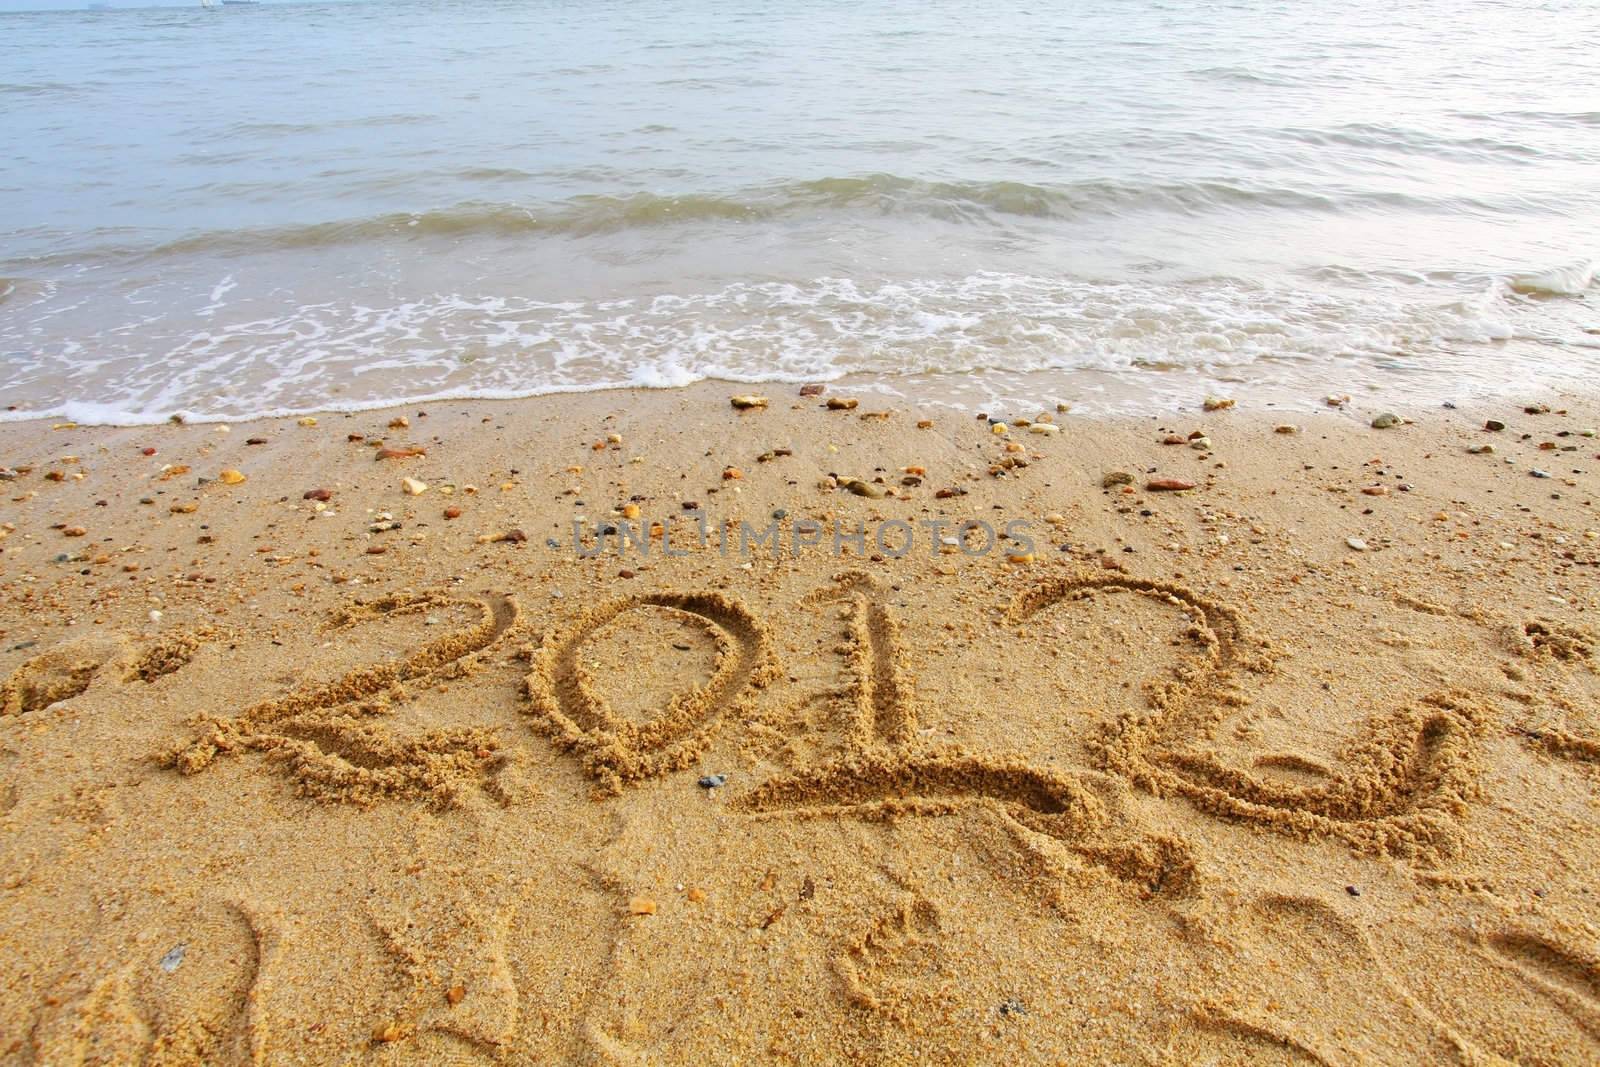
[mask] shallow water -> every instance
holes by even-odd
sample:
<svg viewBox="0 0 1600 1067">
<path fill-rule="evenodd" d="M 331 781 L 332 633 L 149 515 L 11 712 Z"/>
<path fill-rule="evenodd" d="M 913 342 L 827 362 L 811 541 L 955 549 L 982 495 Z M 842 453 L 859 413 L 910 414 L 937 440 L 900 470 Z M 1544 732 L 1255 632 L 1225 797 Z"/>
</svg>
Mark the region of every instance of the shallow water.
<svg viewBox="0 0 1600 1067">
<path fill-rule="evenodd" d="M 1594 266 L 1600 239 L 1600 7 L 1469 0 L 1197 3 L 1103 0 L 1067 5 L 922 3 L 548 2 L 296 4 L 0 15 L 0 357 L 0 393 L 15 412 L 117 421 L 258 414 L 446 396 L 497 396 L 699 380 L 827 380 L 854 373 L 954 378 L 1131 410 L 1205 384 L 1462 396 L 1587 380 L 1600 369 Z"/>
</svg>

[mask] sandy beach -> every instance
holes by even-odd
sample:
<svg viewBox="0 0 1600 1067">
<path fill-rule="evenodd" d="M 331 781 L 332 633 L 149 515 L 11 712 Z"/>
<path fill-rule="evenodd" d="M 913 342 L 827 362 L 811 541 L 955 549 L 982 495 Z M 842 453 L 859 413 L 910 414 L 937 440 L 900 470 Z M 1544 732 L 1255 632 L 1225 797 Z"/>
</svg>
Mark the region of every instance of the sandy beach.
<svg viewBox="0 0 1600 1067">
<path fill-rule="evenodd" d="M 0 873 L 0 1057 L 35 1063 L 1061 1063 L 1574 1063 L 1600 1057 L 1600 965 L 1592 895 L 1600 842 L 1596 785 L 1596 402 L 1547 395 L 1485 409 L 1399 408 L 1399 425 L 1375 429 L 1376 405 L 1176 410 L 1162 417 L 1100 422 L 1050 408 L 960 415 L 851 394 L 706 383 L 683 390 L 468 402 L 241 424 L 110 428 L 34 422 L 0 426 L 7 503 L 0 552 Z"/>
</svg>

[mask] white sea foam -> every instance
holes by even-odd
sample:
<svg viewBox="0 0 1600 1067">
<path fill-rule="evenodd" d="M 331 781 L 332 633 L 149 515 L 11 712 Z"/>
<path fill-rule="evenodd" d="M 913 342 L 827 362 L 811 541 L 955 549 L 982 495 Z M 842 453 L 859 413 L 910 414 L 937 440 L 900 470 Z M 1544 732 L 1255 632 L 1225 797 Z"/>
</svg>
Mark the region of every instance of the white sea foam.
<svg viewBox="0 0 1600 1067">
<path fill-rule="evenodd" d="M 285 314 L 228 319 L 216 298 L 205 328 L 168 339 L 147 319 L 5 364 L 3 390 L 49 398 L 7 417 L 54 415 L 82 422 L 155 423 L 177 412 L 196 422 L 443 399 L 510 397 L 632 386 L 667 389 L 707 379 L 754 383 L 829 380 L 856 373 L 879 375 L 1048 371 L 1142 372 L 1179 369 L 1214 374 L 1247 375 L 1269 366 L 1399 366 L 1447 343 L 1490 343 L 1517 336 L 1504 284 L 1443 305 L 1372 291 L 1349 295 L 1221 280 L 1183 284 L 1096 283 L 1031 275 L 980 273 L 957 279 L 910 279 L 870 286 L 841 277 L 794 282 L 740 283 L 705 292 L 589 302 L 447 295 L 378 307 L 330 301 L 300 306 Z M 149 362 L 158 356 L 167 373 L 152 378 Z"/>
<path fill-rule="evenodd" d="M 1592 286 L 1596 281 L 1597 264 L 1593 261 L 1586 260 L 1535 273 L 1514 275 L 1510 280 L 1510 286 L 1516 292 L 1528 294 L 1558 296 L 1577 296 Z"/>
</svg>

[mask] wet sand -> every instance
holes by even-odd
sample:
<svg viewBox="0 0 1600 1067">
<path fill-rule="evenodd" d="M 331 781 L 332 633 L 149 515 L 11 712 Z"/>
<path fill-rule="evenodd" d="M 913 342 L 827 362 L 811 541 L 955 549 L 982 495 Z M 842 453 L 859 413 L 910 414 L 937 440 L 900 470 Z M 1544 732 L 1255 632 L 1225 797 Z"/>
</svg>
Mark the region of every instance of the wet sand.
<svg viewBox="0 0 1600 1067">
<path fill-rule="evenodd" d="M 1600 953 L 1595 948 L 1600 679 L 1595 658 L 1600 403 L 1570 396 L 1462 409 L 1394 409 L 1411 421 L 1375 430 L 1372 402 L 1286 414 L 1255 406 L 1108 421 L 1039 408 L 970 414 L 831 387 L 823 396 L 709 383 L 688 389 L 474 402 L 231 425 L 83 428 L 36 422 L 0 426 L 6 525 L 0 547 L 0 1056 L 35 1063 L 763 1062 L 1570 1063 L 1600 1057 Z"/>
</svg>

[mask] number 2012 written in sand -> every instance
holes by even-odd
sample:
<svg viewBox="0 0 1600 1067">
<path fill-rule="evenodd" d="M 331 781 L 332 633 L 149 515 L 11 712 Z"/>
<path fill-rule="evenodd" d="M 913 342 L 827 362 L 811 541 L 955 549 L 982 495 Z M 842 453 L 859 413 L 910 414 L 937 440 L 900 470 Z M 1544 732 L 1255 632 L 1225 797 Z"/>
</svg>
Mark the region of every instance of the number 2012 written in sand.
<svg viewBox="0 0 1600 1067">
<path fill-rule="evenodd" d="M 1126 576 L 1055 578 L 1026 588 L 1007 606 L 1006 621 L 1019 625 L 1038 613 L 1101 597 L 1140 597 L 1178 615 L 1191 656 L 1149 692 L 1149 709 L 1123 715 L 1089 744 L 1095 766 L 1067 772 L 1016 756 L 927 742 L 919 731 L 916 686 L 901 662 L 899 625 L 870 577 L 851 571 L 806 601 L 843 611 L 845 686 L 834 715 L 840 738 L 831 758 L 788 769 L 736 795 L 730 807 L 754 818 L 859 817 L 948 814 L 975 804 L 996 805 L 1014 821 L 1149 889 L 1179 889 L 1193 867 L 1182 842 L 1136 826 L 1117 799 L 1117 779 L 1162 796 L 1180 797 L 1208 814 L 1303 836 L 1332 836 L 1364 851 L 1404 856 L 1448 854 L 1456 845 L 1458 818 L 1474 794 L 1486 711 L 1462 692 L 1442 692 L 1369 717 L 1333 772 L 1317 764 L 1313 785 L 1261 777 L 1226 765 L 1203 747 L 1260 677 L 1273 669 L 1266 646 L 1250 637 L 1233 611 L 1179 586 Z M 602 603 L 544 635 L 532 650 L 524 683 L 529 723 L 577 761 L 604 794 L 617 794 L 641 782 L 685 770 L 698 761 L 725 719 L 762 723 L 757 699 L 781 677 L 770 628 L 738 600 L 721 593 L 656 592 Z M 471 787 L 514 800 L 519 753 L 490 728 L 460 727 L 401 737 L 382 722 L 396 698 L 470 673 L 522 630 L 521 610 L 513 597 L 430 592 L 356 603 L 335 614 L 333 628 L 450 608 L 475 612 L 477 620 L 388 661 L 251 706 L 239 715 L 206 717 L 195 735 L 162 758 L 182 773 L 200 773 L 222 756 L 261 752 L 296 781 L 302 795 L 365 804 L 400 797 L 450 803 Z M 582 658 L 583 650 L 631 613 L 657 612 L 703 634 L 714 650 L 709 678 L 672 696 L 644 722 L 620 716 L 602 695 Z"/>
</svg>

